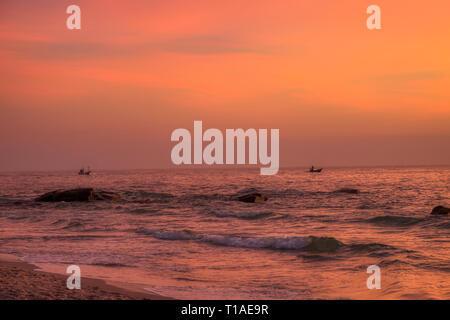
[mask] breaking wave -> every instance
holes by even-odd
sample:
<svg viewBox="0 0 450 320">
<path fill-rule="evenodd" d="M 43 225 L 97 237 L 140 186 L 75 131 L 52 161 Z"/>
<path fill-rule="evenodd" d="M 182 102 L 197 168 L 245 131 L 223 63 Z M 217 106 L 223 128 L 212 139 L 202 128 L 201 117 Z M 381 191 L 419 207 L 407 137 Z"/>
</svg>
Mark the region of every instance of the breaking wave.
<svg viewBox="0 0 450 320">
<path fill-rule="evenodd" d="M 287 250 L 296 250 L 304 248 L 309 244 L 308 237 L 288 237 L 284 238 L 272 237 L 250 238 L 217 235 L 204 235 L 201 240 L 207 242 L 217 245 L 234 247 L 247 248 L 261 248 Z"/>
<path fill-rule="evenodd" d="M 250 220 L 264 218 L 270 216 L 274 215 L 273 214 L 272 212 L 250 211 L 243 212 L 223 211 L 214 211 L 211 213 L 217 217 L 225 218 L 223 217 L 232 217 L 242 219 Z"/>
<path fill-rule="evenodd" d="M 303 250 L 323 252 L 329 252 L 334 251 L 344 245 L 333 237 L 317 237 L 313 236 L 301 237 L 244 237 L 224 235 L 199 234 L 189 230 L 173 231 L 169 231 L 149 229 L 137 229 L 137 233 L 149 235 L 162 240 L 192 240 L 222 246 L 259 249 L 288 250 Z"/>
</svg>

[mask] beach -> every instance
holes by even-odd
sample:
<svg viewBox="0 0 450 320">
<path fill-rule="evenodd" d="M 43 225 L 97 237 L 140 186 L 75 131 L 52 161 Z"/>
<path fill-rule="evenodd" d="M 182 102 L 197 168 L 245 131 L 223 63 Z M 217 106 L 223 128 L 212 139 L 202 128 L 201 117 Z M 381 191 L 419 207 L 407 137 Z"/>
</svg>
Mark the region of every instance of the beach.
<svg viewBox="0 0 450 320">
<path fill-rule="evenodd" d="M 168 298 L 153 294 L 142 292 L 135 292 L 107 284 L 104 280 L 88 278 L 82 278 L 82 286 L 80 290 L 69 290 L 66 286 L 67 277 L 60 274 L 39 271 L 37 266 L 24 262 L 12 255 L 0 255 L 0 300 L 131 300 L 159 300 Z"/>
</svg>

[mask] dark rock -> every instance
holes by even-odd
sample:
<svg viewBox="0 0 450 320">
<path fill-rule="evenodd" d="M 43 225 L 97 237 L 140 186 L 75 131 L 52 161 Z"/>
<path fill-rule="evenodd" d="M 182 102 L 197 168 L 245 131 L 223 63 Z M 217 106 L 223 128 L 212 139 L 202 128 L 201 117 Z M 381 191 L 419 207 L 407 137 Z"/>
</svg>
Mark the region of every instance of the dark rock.
<svg viewBox="0 0 450 320">
<path fill-rule="evenodd" d="M 82 201 L 105 200 L 120 200 L 120 196 L 114 193 L 100 190 L 95 190 L 92 188 L 76 188 L 78 189 L 62 190 L 58 190 L 46 193 L 42 195 L 35 199 L 35 201 L 42 202 L 62 202 L 60 201 L 69 202 L 73 202 L 77 201 L 82 202 Z"/>
<path fill-rule="evenodd" d="M 359 190 L 358 189 L 346 188 L 342 188 L 333 192 L 337 193 L 341 193 L 358 194 L 359 192 Z"/>
<path fill-rule="evenodd" d="M 450 214 L 450 208 L 448 208 L 441 206 L 437 206 L 432 210 L 431 215 L 446 215 Z"/>
<path fill-rule="evenodd" d="M 268 200 L 268 198 L 266 195 L 259 193 L 249 193 L 251 194 L 247 194 L 239 196 L 235 199 L 238 201 L 249 203 L 263 202 Z"/>
<path fill-rule="evenodd" d="M 93 194 L 94 198 L 94 200 L 104 200 L 117 201 L 121 200 L 121 198 L 119 194 L 107 191 L 101 190 L 94 190 Z"/>
</svg>

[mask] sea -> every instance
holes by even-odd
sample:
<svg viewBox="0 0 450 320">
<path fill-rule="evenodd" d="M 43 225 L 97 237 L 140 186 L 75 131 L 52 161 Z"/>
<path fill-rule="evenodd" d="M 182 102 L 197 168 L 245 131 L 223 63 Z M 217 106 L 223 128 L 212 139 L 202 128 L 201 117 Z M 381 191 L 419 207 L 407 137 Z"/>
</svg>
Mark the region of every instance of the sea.
<svg viewBox="0 0 450 320">
<path fill-rule="evenodd" d="M 179 299 L 450 299 L 450 216 L 430 216 L 431 210 L 437 205 L 450 206 L 450 166 L 426 167 L 326 168 L 320 173 L 310 173 L 307 168 L 282 168 L 275 176 L 260 176 L 258 168 L 182 168 L 158 170 L 94 171 L 91 176 L 78 176 L 77 171 L 45 172 L 0 172 L 0 254 L 12 254 L 47 271 L 65 274 L 69 265 L 80 266 L 82 276 L 102 279 L 110 283 Z M 36 197 L 48 191 L 88 187 L 118 193 L 122 198 L 118 201 L 61 202 L 51 203 L 35 202 Z M 259 191 L 268 197 L 268 201 L 257 203 L 236 202 L 236 196 Z M 374 287 L 374 276 L 380 283 Z"/>
</svg>

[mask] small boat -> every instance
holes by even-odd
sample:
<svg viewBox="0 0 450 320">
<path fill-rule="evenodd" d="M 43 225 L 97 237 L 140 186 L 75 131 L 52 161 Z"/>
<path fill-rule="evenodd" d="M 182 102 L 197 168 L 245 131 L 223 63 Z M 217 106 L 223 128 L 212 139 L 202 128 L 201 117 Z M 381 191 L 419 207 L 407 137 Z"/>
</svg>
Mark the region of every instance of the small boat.
<svg viewBox="0 0 450 320">
<path fill-rule="evenodd" d="M 315 169 L 313 165 L 309 170 L 309 172 L 318 172 L 318 173 L 322 171 L 323 168 Z"/>
<path fill-rule="evenodd" d="M 88 166 L 88 170 L 86 170 L 83 168 L 80 169 L 78 173 L 78 175 L 90 175 L 91 171 L 89 167 Z"/>
</svg>

